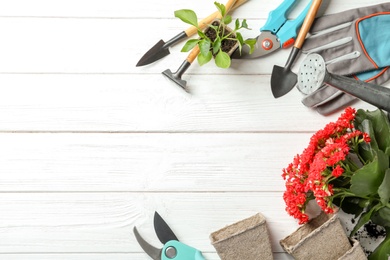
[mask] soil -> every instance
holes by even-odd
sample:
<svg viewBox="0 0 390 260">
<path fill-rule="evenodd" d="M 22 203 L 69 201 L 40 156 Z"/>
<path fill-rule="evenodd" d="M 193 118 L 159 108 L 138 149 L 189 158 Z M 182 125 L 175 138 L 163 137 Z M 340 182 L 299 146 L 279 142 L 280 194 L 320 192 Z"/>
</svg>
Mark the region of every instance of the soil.
<svg viewBox="0 0 390 260">
<path fill-rule="evenodd" d="M 368 241 L 368 245 L 374 244 L 379 240 L 384 239 L 386 236 L 386 232 L 384 228 L 369 221 L 368 223 L 367 223 L 360 229 L 359 230 L 354 237 L 356 239 L 360 241 L 364 240 Z M 362 246 L 363 249 L 366 255 L 366 256 L 370 255 L 373 251 L 366 248 Z M 352 218 L 350 223 L 355 224 L 356 220 Z M 349 230 L 347 229 L 347 231 L 351 231 Z"/>
<path fill-rule="evenodd" d="M 232 40 L 230 40 L 224 39 L 221 44 L 221 48 L 223 52 L 229 52 L 233 47 L 236 43 L 236 41 Z M 214 41 L 216 38 L 216 31 L 211 28 L 208 28 L 205 32 L 206 36 L 210 38 L 210 40 Z M 218 27 L 219 23 L 218 21 L 215 21 L 211 24 Z M 225 35 L 230 31 L 225 30 Z M 235 36 L 231 34 L 231 38 L 235 38 Z"/>
</svg>

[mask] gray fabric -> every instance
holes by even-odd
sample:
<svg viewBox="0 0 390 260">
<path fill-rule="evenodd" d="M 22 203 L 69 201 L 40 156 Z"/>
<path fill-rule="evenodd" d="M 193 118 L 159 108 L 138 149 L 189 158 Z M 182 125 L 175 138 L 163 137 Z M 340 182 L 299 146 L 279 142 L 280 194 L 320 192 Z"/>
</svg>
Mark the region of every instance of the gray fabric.
<svg viewBox="0 0 390 260">
<path fill-rule="evenodd" d="M 327 66 L 328 72 L 340 75 L 353 75 L 365 71 L 377 69 L 364 54 L 364 51 L 361 46 L 358 37 L 355 26 L 357 20 L 367 15 L 386 11 L 390 11 L 390 2 L 381 4 L 354 9 L 343 12 L 320 17 L 315 20 L 311 29 L 311 36 L 306 39 L 302 48 L 302 53 L 310 53 L 314 52 L 320 54 L 326 62 L 331 63 Z M 348 58 L 344 56 L 353 53 L 358 53 L 357 57 Z M 330 62 L 335 59 L 340 59 L 336 62 Z M 390 65 L 390 64 L 384 64 L 383 66 Z"/>
<path fill-rule="evenodd" d="M 389 11 L 390 6 L 390 2 L 389 2 L 363 7 L 356 8 L 333 14 L 324 15 L 320 17 L 316 18 L 309 32 L 313 35 L 321 32 L 325 30 L 345 23 L 354 21 L 358 18 L 366 16 L 375 13 L 383 11 Z"/>
<path fill-rule="evenodd" d="M 390 2 L 360 8 L 352 9 L 342 12 L 323 16 L 316 19 L 313 24 L 310 31 L 311 36 L 306 39 L 301 51 L 307 54 L 315 52 L 321 55 L 327 64 L 327 68 L 328 72 L 339 75 L 355 75 L 362 72 L 371 70 L 375 68 L 365 55 L 358 41 L 355 28 L 355 23 L 357 19 L 377 12 L 390 11 Z M 321 115 L 327 115 L 337 111 L 357 100 L 356 98 L 327 85 L 323 85 L 321 88 L 303 98 L 302 102 L 305 106 L 315 108 Z M 368 82 L 380 85 L 390 79 L 390 70 L 389 70 Z"/>
</svg>

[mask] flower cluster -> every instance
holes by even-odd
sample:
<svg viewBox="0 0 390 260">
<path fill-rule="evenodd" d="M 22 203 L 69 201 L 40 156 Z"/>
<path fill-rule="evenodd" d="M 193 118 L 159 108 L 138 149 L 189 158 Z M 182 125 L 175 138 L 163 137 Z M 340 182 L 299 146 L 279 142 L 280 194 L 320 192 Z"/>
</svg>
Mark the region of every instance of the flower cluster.
<svg viewBox="0 0 390 260">
<path fill-rule="evenodd" d="M 352 154 L 358 154 L 358 145 L 363 142 L 370 143 L 370 138 L 368 134 L 354 128 L 354 121 L 356 113 L 355 109 L 348 107 L 336 122 L 329 123 L 325 127 L 314 134 L 311 138 L 308 147 L 300 154 L 296 155 L 293 161 L 284 169 L 282 175 L 285 181 L 286 190 L 283 196 L 288 214 L 299 220 L 300 225 L 306 223 L 309 219 L 305 211 L 307 204 L 310 200 L 314 199 L 323 211 L 327 213 L 334 213 L 334 208 L 333 199 L 338 196 L 339 189 L 333 186 L 336 179 L 347 179 L 351 177 L 353 171 L 358 167 L 352 158 Z"/>
</svg>

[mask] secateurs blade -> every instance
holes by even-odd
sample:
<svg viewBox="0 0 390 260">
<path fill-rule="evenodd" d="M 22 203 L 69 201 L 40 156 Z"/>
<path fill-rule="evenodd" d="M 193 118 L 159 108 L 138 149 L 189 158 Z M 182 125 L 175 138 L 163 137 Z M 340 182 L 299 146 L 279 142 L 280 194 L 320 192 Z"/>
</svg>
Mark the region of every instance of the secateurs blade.
<svg viewBox="0 0 390 260">
<path fill-rule="evenodd" d="M 180 242 L 179 241 L 176 236 L 168 225 L 157 212 L 155 212 L 154 219 L 154 227 L 156 234 L 160 241 L 160 242 L 164 244 L 162 248 L 157 248 L 151 245 L 142 238 L 138 231 L 136 227 L 134 227 L 133 231 L 136 238 L 138 242 L 142 248 L 152 259 L 157 260 L 167 260 L 171 259 L 176 260 L 205 260 L 201 252 L 194 248 Z"/>
</svg>

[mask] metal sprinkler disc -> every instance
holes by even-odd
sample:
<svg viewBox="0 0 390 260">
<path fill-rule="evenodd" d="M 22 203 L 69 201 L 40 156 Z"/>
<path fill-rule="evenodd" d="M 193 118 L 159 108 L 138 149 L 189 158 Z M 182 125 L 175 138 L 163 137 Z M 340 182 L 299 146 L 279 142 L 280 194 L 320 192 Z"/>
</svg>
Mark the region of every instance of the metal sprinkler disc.
<svg viewBox="0 0 390 260">
<path fill-rule="evenodd" d="M 307 56 L 303 61 L 300 66 L 298 74 L 297 85 L 298 90 L 302 93 L 306 95 L 310 94 L 320 88 L 323 84 L 324 79 L 326 70 L 326 65 L 324 60 L 322 56 L 318 54 L 312 53 Z"/>
</svg>

